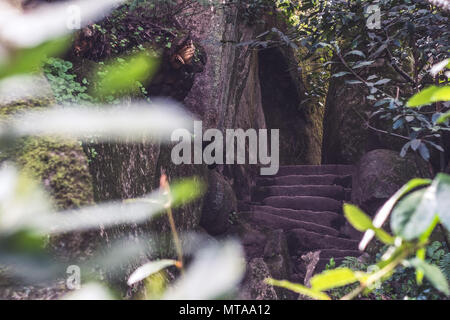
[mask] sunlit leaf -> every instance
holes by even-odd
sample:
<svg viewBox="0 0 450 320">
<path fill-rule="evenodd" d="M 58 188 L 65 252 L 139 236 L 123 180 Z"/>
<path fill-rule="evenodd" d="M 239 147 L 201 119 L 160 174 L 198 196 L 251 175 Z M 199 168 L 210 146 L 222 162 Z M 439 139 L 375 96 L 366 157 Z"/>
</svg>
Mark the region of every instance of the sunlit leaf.
<svg viewBox="0 0 450 320">
<path fill-rule="evenodd" d="M 450 101 L 450 86 L 439 87 L 435 86 L 430 86 L 417 93 L 412 97 L 408 100 L 407 105 L 409 107 L 417 107 L 440 101 Z"/>
<path fill-rule="evenodd" d="M 137 82 L 144 84 L 149 81 L 157 70 L 159 64 L 157 58 L 153 56 L 150 52 L 143 52 L 127 57 L 123 57 L 118 61 L 110 62 L 100 68 L 95 72 L 96 76 L 93 82 L 96 83 L 96 89 L 91 93 L 96 96 L 103 97 L 110 95 L 114 95 L 119 93 L 123 94 L 127 93 L 136 92 L 140 89 L 136 84 Z"/>
<path fill-rule="evenodd" d="M 160 271 L 170 266 L 173 266 L 177 264 L 177 260 L 163 259 L 162 260 L 154 261 L 145 264 L 140 267 L 133 272 L 130 276 L 127 282 L 128 285 L 130 286 L 138 282 L 143 280 L 151 275 Z"/>
<path fill-rule="evenodd" d="M 322 292 L 314 290 L 300 284 L 293 283 L 289 281 L 285 280 L 277 280 L 269 278 L 264 281 L 269 284 L 269 285 L 281 287 L 292 291 L 309 297 L 313 299 L 320 300 L 332 300 L 329 296 Z"/>
<path fill-rule="evenodd" d="M 36 47 L 17 50 L 13 55 L 13 58 L 6 60 L 3 64 L 0 59 L 0 79 L 14 75 L 19 75 L 38 71 L 45 60 L 49 57 L 60 55 L 67 49 L 70 44 L 70 39 L 66 37 L 45 42 L 36 46 Z"/>
<path fill-rule="evenodd" d="M 369 216 L 368 216 L 357 207 L 353 205 L 349 204 L 344 204 L 343 208 L 345 216 L 352 226 L 359 231 L 373 230 L 375 234 L 383 243 L 388 244 L 392 244 L 394 241 L 393 237 L 386 232 L 380 228 L 375 228 L 372 222 Z"/>
<path fill-rule="evenodd" d="M 439 124 L 446 122 L 449 118 L 450 120 L 450 111 L 447 112 L 443 114 L 437 119 L 436 123 Z"/>
<path fill-rule="evenodd" d="M 310 280 L 311 288 L 315 291 L 325 291 L 330 289 L 347 285 L 358 281 L 358 278 L 354 271 L 348 268 L 336 268 L 338 269 L 328 270 L 316 275 Z"/>
<path fill-rule="evenodd" d="M 173 199 L 172 203 L 175 207 L 185 203 L 191 202 L 191 201 L 195 200 L 204 194 L 206 187 L 204 183 L 197 177 L 191 177 L 193 178 L 184 179 L 173 184 L 172 185 L 171 189 Z"/>
<path fill-rule="evenodd" d="M 343 207 L 344 214 L 347 219 L 353 227 L 359 231 L 365 231 L 369 229 L 373 228 L 372 220 L 363 212 L 357 207 L 353 205 L 349 204 L 344 204 Z"/>
</svg>

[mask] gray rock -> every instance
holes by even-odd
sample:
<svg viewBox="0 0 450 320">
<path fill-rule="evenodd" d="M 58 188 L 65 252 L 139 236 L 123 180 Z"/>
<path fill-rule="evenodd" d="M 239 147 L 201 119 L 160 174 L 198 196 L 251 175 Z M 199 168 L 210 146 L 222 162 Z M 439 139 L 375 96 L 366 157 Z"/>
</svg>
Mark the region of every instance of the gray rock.
<svg viewBox="0 0 450 320">
<path fill-rule="evenodd" d="M 291 261 L 288 249 L 287 241 L 283 229 L 277 229 L 269 233 L 267 241 L 264 250 L 264 260 L 266 263 L 272 277 L 279 280 L 291 279 Z M 292 298 L 292 292 L 283 288 L 275 287 L 275 291 L 280 299 L 287 299 Z"/>
<path fill-rule="evenodd" d="M 208 176 L 208 191 L 204 198 L 204 202 L 200 224 L 207 232 L 213 235 L 217 235 L 222 234 L 227 231 L 230 225 L 229 217 L 231 213 L 237 211 L 237 202 L 235 194 L 231 186 L 220 173 L 213 171 L 209 171 Z"/>
<path fill-rule="evenodd" d="M 418 157 L 415 160 L 413 155 L 402 158 L 398 152 L 385 149 L 378 149 L 369 152 L 364 155 L 358 163 L 353 177 L 352 202 L 359 206 L 369 214 L 374 215 L 381 205 L 386 201 L 409 180 L 416 177 L 429 177 L 429 171 L 425 162 Z"/>
<path fill-rule="evenodd" d="M 243 282 L 239 296 L 240 299 L 249 300 L 277 300 L 278 297 L 273 287 L 265 283 L 264 280 L 269 277 L 271 277 L 269 270 L 266 264 L 262 258 L 254 258 L 248 263 L 246 275 Z"/>
</svg>

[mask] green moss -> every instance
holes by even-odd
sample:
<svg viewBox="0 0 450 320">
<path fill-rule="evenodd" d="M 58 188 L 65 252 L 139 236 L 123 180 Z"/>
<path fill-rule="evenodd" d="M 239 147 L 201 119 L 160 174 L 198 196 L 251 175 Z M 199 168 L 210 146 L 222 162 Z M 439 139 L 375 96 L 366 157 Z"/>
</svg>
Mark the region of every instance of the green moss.
<svg viewBox="0 0 450 320">
<path fill-rule="evenodd" d="M 13 145 L 8 148 L 0 157 L 0 161 L 5 160 L 10 160 L 18 164 L 27 174 L 40 180 L 52 196 L 57 206 L 61 209 L 74 208 L 93 203 L 92 179 L 89 173 L 86 157 L 79 142 L 71 140 L 62 141 L 58 139 L 50 137 L 46 138 L 26 137 L 19 140 Z M 4 121 L 17 114 L 26 110 L 45 108 L 53 99 L 46 99 L 15 102 L 7 105 L 0 106 L 0 118 Z"/>
</svg>

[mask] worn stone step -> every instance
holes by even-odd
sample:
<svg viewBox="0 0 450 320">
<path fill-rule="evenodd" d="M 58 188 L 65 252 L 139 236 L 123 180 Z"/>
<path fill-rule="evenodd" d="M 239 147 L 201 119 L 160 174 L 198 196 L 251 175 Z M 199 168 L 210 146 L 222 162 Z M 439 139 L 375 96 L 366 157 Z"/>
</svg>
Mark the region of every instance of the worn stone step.
<svg viewBox="0 0 450 320">
<path fill-rule="evenodd" d="M 270 213 L 279 216 L 291 219 L 314 223 L 336 229 L 340 228 L 345 222 L 345 218 L 341 215 L 337 213 L 326 211 L 297 210 L 284 208 L 278 208 L 270 206 L 256 205 L 252 205 L 252 211 L 258 211 Z"/>
<path fill-rule="evenodd" d="M 358 241 L 333 236 L 325 235 L 319 233 L 308 231 L 304 229 L 293 229 L 287 232 L 288 243 L 291 253 L 299 252 L 312 251 L 319 249 L 330 249 L 353 250 L 357 250 L 358 246 Z"/>
<path fill-rule="evenodd" d="M 349 193 L 344 187 L 335 185 L 294 185 L 290 186 L 253 186 L 251 195 L 252 201 L 263 201 L 265 198 L 273 196 L 316 196 L 332 198 L 336 200 L 347 200 Z"/>
<path fill-rule="evenodd" d="M 249 212 L 240 212 L 241 215 L 245 216 L 246 220 L 252 223 L 271 229 L 282 229 L 286 231 L 297 228 L 301 228 L 310 231 L 319 233 L 325 235 L 335 236 L 339 236 L 339 231 L 333 228 L 310 222 L 303 221 L 291 219 L 260 211 L 253 211 Z"/>
<path fill-rule="evenodd" d="M 294 175 L 321 175 L 325 174 L 346 175 L 351 175 L 354 170 L 354 166 L 350 165 L 292 165 L 290 166 L 280 166 L 277 176 Z"/>
<path fill-rule="evenodd" d="M 298 210 L 328 211 L 335 212 L 341 212 L 342 208 L 342 202 L 330 198 L 310 196 L 296 196 L 292 197 L 286 196 L 274 196 L 263 199 L 263 204 L 275 207 L 282 208 L 288 208 Z"/>
<path fill-rule="evenodd" d="M 340 185 L 346 187 L 351 187 L 351 175 L 345 175 L 325 174 L 323 175 L 295 175 L 277 176 L 268 178 L 264 177 L 260 177 L 256 179 L 256 186 L 282 186 L 305 185 Z"/>
<path fill-rule="evenodd" d="M 320 253 L 320 259 L 340 258 L 351 257 L 358 257 L 364 254 L 364 252 L 357 250 L 349 250 L 329 249 L 322 249 Z"/>
</svg>

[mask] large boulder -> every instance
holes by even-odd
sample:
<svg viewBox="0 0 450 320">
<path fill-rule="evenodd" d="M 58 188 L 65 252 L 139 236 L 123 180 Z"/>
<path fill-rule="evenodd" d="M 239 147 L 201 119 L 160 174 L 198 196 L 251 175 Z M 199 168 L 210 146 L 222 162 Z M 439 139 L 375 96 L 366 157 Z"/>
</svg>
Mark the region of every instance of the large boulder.
<svg viewBox="0 0 450 320">
<path fill-rule="evenodd" d="M 221 174 L 214 170 L 210 170 L 208 176 L 208 190 L 205 196 L 200 224 L 209 234 L 216 235 L 222 234 L 227 231 L 230 225 L 230 214 L 237 211 L 237 203 L 235 194 L 231 186 L 225 178 Z"/>
<path fill-rule="evenodd" d="M 387 201 L 391 196 L 407 182 L 411 179 L 417 177 L 430 177 L 430 172 L 426 163 L 417 156 L 411 154 L 405 157 L 401 157 L 398 152 L 384 149 L 378 149 L 369 152 L 363 156 L 357 165 L 353 176 L 352 189 L 352 203 L 356 204 L 368 213 L 373 216 L 383 203 Z"/>
</svg>

